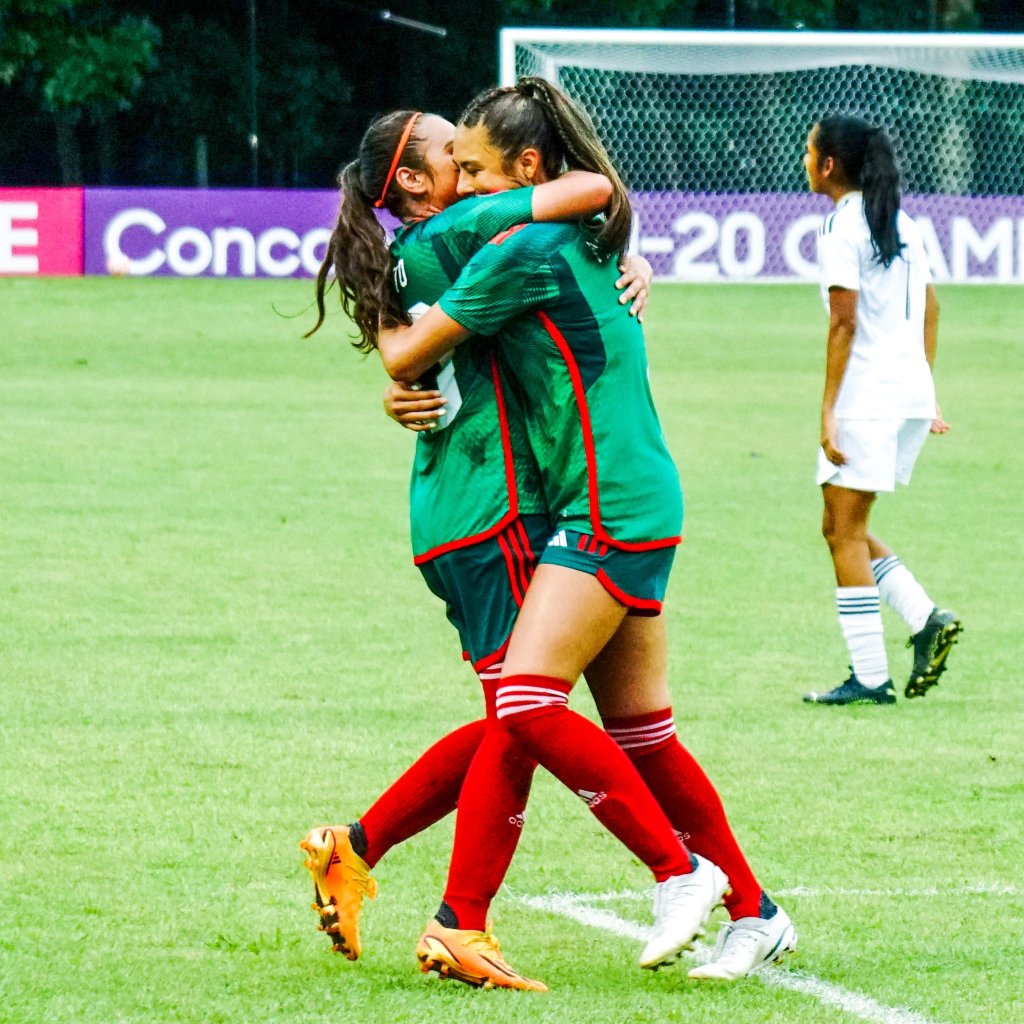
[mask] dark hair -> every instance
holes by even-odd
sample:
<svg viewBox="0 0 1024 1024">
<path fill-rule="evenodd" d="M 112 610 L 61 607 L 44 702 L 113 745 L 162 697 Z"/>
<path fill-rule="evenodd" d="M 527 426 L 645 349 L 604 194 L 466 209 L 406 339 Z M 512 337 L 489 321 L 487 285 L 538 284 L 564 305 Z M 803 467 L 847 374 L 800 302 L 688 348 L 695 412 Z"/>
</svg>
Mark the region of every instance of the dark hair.
<svg viewBox="0 0 1024 1024">
<path fill-rule="evenodd" d="M 317 323 L 305 336 L 311 336 L 325 320 L 325 295 L 330 286 L 328 279 L 332 266 L 339 288 L 342 305 L 360 332 L 360 338 L 352 344 L 365 353 L 375 348 L 379 327 L 411 322 L 398 300 L 392 277 L 392 263 L 384 230 L 375 214 L 375 204 L 380 199 L 404 131 L 417 112 L 400 110 L 383 116 L 371 123 L 362 137 L 357 158 L 344 167 L 338 180 L 342 194 L 338 219 L 328 243 L 326 255 L 316 278 Z M 401 165 L 415 170 L 427 170 L 421 154 L 422 138 L 416 135 L 417 121 L 401 155 Z M 392 177 L 382 205 L 397 217 L 403 213 L 405 196 Z"/>
<path fill-rule="evenodd" d="M 560 90 L 542 77 L 524 77 L 514 86 L 497 88 L 484 92 L 471 101 L 459 119 L 459 124 L 471 128 L 481 123 L 487 131 L 490 141 L 501 154 L 506 172 L 519 154 L 526 148 L 536 148 L 541 156 L 543 170 L 548 178 L 556 178 L 565 167 L 604 174 L 612 182 L 613 192 L 605 220 L 593 227 L 594 243 L 602 254 L 622 253 L 629 240 L 632 212 L 627 191 L 596 131 L 589 115 Z"/>
<path fill-rule="evenodd" d="M 821 159 L 832 157 L 848 182 L 862 190 L 865 214 L 870 231 L 874 258 L 887 268 L 900 253 L 903 247 L 897 230 L 897 216 L 900 208 L 899 175 L 891 142 L 884 130 L 856 117 L 841 115 L 831 115 L 818 122 L 814 141 Z"/>
</svg>

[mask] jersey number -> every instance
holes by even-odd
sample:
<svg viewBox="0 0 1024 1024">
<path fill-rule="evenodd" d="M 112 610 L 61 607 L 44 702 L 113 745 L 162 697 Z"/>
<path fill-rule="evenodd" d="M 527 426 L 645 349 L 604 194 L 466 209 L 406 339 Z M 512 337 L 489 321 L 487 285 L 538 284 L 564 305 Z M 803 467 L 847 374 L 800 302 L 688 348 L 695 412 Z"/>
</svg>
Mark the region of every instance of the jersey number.
<svg viewBox="0 0 1024 1024">
<path fill-rule="evenodd" d="M 440 361 L 440 367 L 436 375 L 436 385 L 434 389 L 438 391 L 447 399 L 447 403 L 442 414 L 437 421 L 437 430 L 443 429 L 449 425 L 461 407 L 462 401 L 461 394 L 452 361 L 452 356 L 449 354 Z M 408 313 L 415 322 L 431 308 L 425 303 L 420 302 L 409 308 Z M 399 268 L 404 272 L 404 264 L 400 261 L 396 270 L 396 276 Z"/>
</svg>

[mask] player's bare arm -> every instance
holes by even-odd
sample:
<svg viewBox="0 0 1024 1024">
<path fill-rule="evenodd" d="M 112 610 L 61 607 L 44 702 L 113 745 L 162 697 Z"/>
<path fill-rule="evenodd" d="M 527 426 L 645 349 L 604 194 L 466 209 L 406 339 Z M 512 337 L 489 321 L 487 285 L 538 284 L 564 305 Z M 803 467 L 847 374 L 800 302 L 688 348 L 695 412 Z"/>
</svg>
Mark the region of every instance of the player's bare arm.
<svg viewBox="0 0 1024 1024">
<path fill-rule="evenodd" d="M 581 170 L 570 170 L 553 180 L 536 186 L 530 203 L 534 222 L 572 220 L 592 217 L 604 211 L 612 196 L 612 183 L 605 175 Z"/>
<path fill-rule="evenodd" d="M 925 354 L 929 367 L 934 375 L 934 365 L 937 352 L 939 315 L 940 307 L 933 284 L 928 284 L 926 288 L 924 325 L 924 340 Z M 943 434 L 949 431 L 950 426 L 942 417 L 941 409 L 936 403 L 936 415 L 931 424 L 930 432 L 934 434 Z"/>
<path fill-rule="evenodd" d="M 378 334 L 377 345 L 386 371 L 393 380 L 402 381 L 416 380 L 449 352 L 470 336 L 471 332 L 447 315 L 438 304 L 434 306 L 411 326 L 405 327 L 382 328 Z"/>
</svg>

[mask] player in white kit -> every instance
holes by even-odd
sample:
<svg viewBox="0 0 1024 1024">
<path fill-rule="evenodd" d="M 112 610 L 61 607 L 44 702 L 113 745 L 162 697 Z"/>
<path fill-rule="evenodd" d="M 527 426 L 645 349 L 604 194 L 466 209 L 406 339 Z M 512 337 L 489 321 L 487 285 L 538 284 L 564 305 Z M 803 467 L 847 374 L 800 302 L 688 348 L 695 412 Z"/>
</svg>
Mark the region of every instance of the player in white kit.
<svg viewBox="0 0 1024 1024">
<path fill-rule="evenodd" d="M 937 608 L 919 583 L 890 548 L 869 532 L 868 516 L 878 491 L 894 491 L 896 483 L 906 484 L 928 434 L 948 431 L 936 405 L 932 370 L 937 344 L 938 306 L 920 232 L 911 218 L 900 209 L 899 174 L 886 132 L 858 118 L 836 115 L 822 119 L 809 133 L 804 163 L 811 191 L 831 197 L 837 208 L 824 219 L 817 239 L 822 296 L 830 318 L 817 480 L 824 497 L 823 533 L 832 554 L 837 584 L 836 597 L 840 625 L 850 653 L 851 677 L 829 692 L 804 694 L 805 702 L 827 704 L 892 704 L 896 700 L 883 641 L 880 600 L 885 600 L 908 623 L 915 660 L 904 694 L 908 697 L 923 696 L 938 680 L 962 626 L 955 613 Z"/>
</svg>

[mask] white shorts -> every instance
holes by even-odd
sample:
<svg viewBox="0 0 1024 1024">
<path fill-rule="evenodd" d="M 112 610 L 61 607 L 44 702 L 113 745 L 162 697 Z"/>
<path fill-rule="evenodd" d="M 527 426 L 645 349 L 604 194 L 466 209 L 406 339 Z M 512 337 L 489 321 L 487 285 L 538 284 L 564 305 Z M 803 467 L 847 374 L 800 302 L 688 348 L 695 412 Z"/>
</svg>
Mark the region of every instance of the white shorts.
<svg viewBox="0 0 1024 1024">
<path fill-rule="evenodd" d="M 905 485 L 909 483 L 914 466 L 930 430 L 931 419 L 838 419 L 836 445 L 848 459 L 844 465 L 837 466 L 827 460 L 823 450 L 819 447 L 817 485 L 831 484 L 853 490 L 869 492 L 892 492 L 897 482 Z"/>
</svg>

